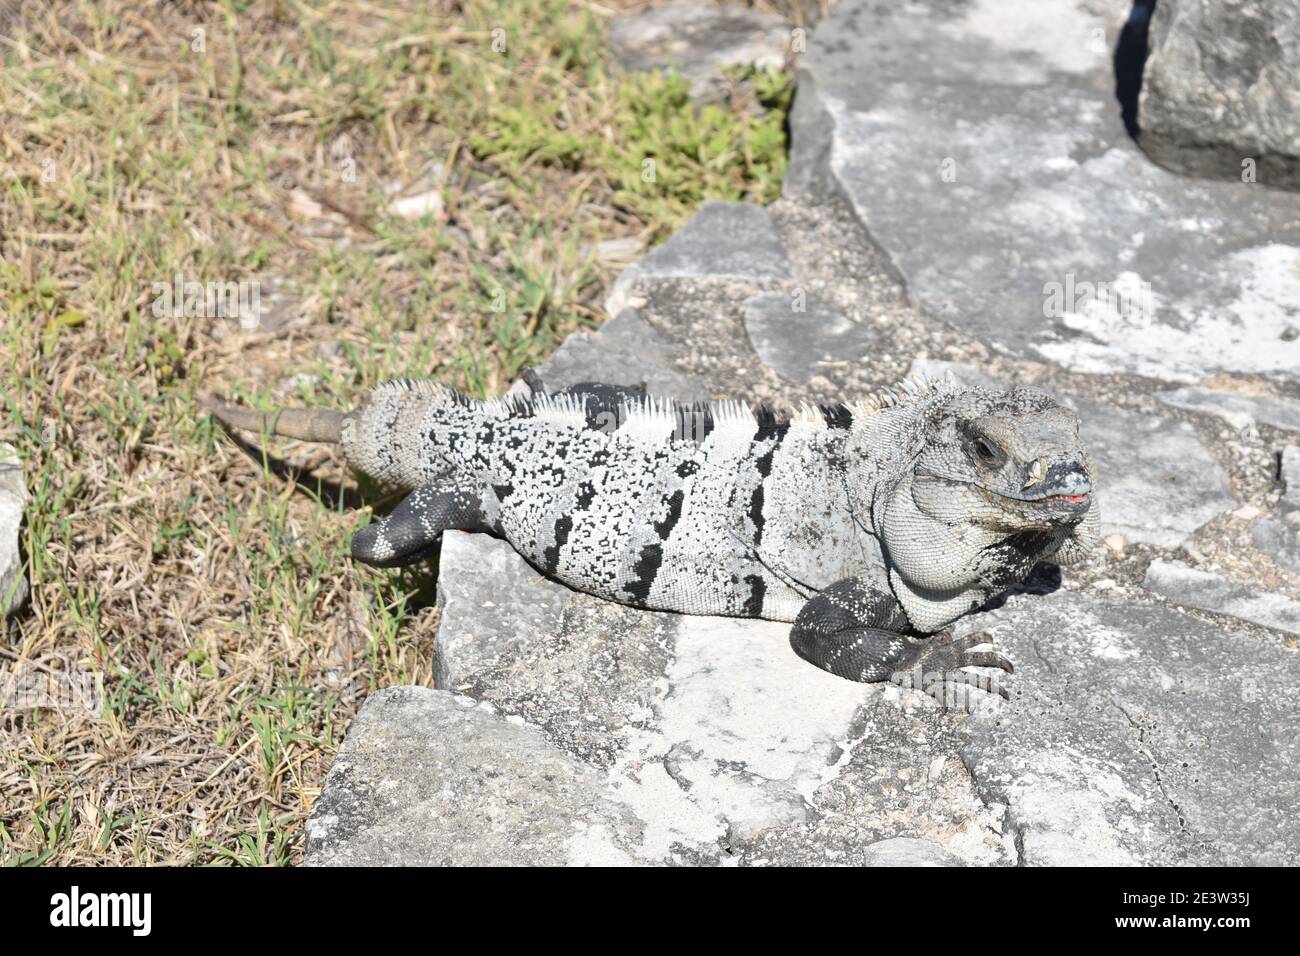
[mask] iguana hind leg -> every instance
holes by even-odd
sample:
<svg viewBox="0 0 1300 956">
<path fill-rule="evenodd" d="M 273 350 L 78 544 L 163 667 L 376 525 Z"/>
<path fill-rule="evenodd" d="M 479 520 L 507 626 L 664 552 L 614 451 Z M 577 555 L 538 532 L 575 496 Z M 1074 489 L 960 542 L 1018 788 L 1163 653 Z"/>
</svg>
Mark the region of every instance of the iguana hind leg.
<svg viewBox="0 0 1300 956">
<path fill-rule="evenodd" d="M 790 632 L 791 646 L 800 657 L 837 676 L 856 681 L 873 682 L 888 679 L 903 661 L 910 648 L 906 636 L 910 626 L 895 597 L 855 578 L 850 578 L 832 584 L 809 600 L 800 611 Z"/>
<path fill-rule="evenodd" d="M 972 651 L 973 646 L 990 641 L 986 633 L 954 640 L 949 631 L 930 636 L 917 636 L 894 596 L 859 579 L 844 579 L 823 590 L 805 604 L 798 615 L 790 633 L 791 645 L 797 654 L 814 665 L 846 679 L 867 682 L 888 681 L 917 688 L 937 697 L 941 693 L 950 698 L 955 684 L 1008 696 L 1002 687 L 971 679 L 960 669 L 971 666 L 990 666 L 1012 671 L 1011 663 L 995 652 Z"/>
<path fill-rule="evenodd" d="M 355 560 L 378 567 L 395 567 L 410 564 L 429 556 L 444 530 L 484 530 L 481 493 L 450 483 L 437 483 L 420 487 L 410 494 L 388 515 L 380 521 L 360 529 L 353 535 L 350 552 Z"/>
</svg>

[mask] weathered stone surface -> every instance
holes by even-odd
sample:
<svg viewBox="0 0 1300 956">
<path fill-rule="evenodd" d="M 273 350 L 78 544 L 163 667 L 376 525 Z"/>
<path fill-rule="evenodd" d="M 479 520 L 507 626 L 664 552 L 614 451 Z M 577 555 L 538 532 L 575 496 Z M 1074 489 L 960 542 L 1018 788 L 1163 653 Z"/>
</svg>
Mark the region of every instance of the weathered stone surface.
<svg viewBox="0 0 1300 956">
<path fill-rule="evenodd" d="M 1270 518 L 1259 521 L 1252 530 L 1252 540 L 1256 547 L 1263 551 L 1285 568 L 1300 572 L 1300 511 L 1291 511 L 1284 514 L 1283 520 Z"/>
<path fill-rule="evenodd" d="M 1280 454 L 1280 478 L 1283 485 L 1283 492 L 1279 503 L 1281 514 L 1279 518 L 1267 518 L 1259 521 L 1252 530 L 1253 544 L 1286 568 L 1300 572 L 1300 446 L 1287 446 Z"/>
<path fill-rule="evenodd" d="M 671 3 L 616 18 L 610 22 L 608 37 L 610 50 L 617 62 L 626 69 L 635 71 L 674 69 L 691 81 L 692 96 L 707 98 L 721 94 L 725 89 L 722 74 L 726 67 L 752 65 L 764 69 L 780 69 L 784 64 L 789 31 L 782 19 L 773 15 L 733 6 L 686 3 Z"/>
<path fill-rule="evenodd" d="M 1146 587 L 1181 605 L 1227 614 L 1264 626 L 1300 635 L 1300 603 L 1276 593 L 1257 591 L 1249 587 L 1229 581 L 1213 573 L 1190 567 L 1185 562 L 1156 560 L 1149 566 L 1144 583 Z"/>
<path fill-rule="evenodd" d="M 852 322 L 820 299 L 806 296 L 797 290 L 794 294 L 784 292 L 761 293 L 744 302 L 744 322 L 749 338 L 760 358 L 784 379 L 797 384 L 805 384 L 822 371 L 828 362 L 861 361 L 881 336 L 877 330 Z"/>
<path fill-rule="evenodd" d="M 21 522 L 27 494 L 22 465 L 15 449 L 8 444 L 0 444 L 0 618 L 21 606 L 26 599 L 28 591 L 19 544 Z"/>
<path fill-rule="evenodd" d="M 1288 819 L 1300 786 L 1300 715 L 1276 689 L 1300 679 L 1300 658 L 1279 643 L 1198 622 L 1171 610 L 1060 593 L 1012 596 L 1001 609 L 962 620 L 959 630 L 987 630 L 1017 666 L 1011 703 L 988 698 L 969 719 L 940 714 L 914 692 L 837 681 L 790 654 L 783 624 L 645 614 L 572 594 L 559 632 L 541 632 L 509 649 L 507 661 L 477 657 L 466 642 L 465 670 L 483 665 L 485 679 L 473 680 L 504 718 L 456 703 L 459 724 L 380 710 L 354 727 L 313 817 L 309 851 L 312 862 L 437 861 L 457 847 L 457 860 L 633 860 L 638 862 L 847 863 L 934 863 L 1129 864 L 1295 863 L 1300 839 Z M 501 850 L 502 835 L 517 826 L 525 839 Z M 482 806 L 502 825 L 485 827 Z M 475 574 L 474 566 L 443 573 Z"/>
<path fill-rule="evenodd" d="M 941 847 L 927 841 L 909 838 L 895 838 L 871 844 L 865 851 L 866 865 L 877 866 L 938 867 L 963 865 L 961 860 Z"/>
<path fill-rule="evenodd" d="M 603 796 L 601 775 L 548 743 L 536 729 L 504 718 L 466 697 L 420 687 L 393 687 L 372 694 L 353 723 L 308 822 L 306 856 L 308 865 L 550 865 L 571 863 L 618 864 L 630 861 L 618 848 L 618 840 L 637 834 L 637 820 Z"/>
<path fill-rule="evenodd" d="M 1186 387 L 1157 393 L 1157 398 L 1172 407 L 1215 415 L 1239 430 L 1260 423 L 1284 430 L 1300 432 L 1300 404 L 1288 400 L 1263 396 L 1251 396 L 1222 390 L 1199 387 Z"/>
<path fill-rule="evenodd" d="M 1132 4 L 1127 0 L 975 0 L 959 4 L 931 0 L 905 5 L 843 0 L 814 32 L 808 53 L 801 59 L 788 192 L 841 193 L 904 277 L 921 308 L 1015 356 L 1045 358 L 1084 372 L 1131 372 L 1187 382 L 1224 371 L 1294 378 L 1300 373 L 1300 197 L 1254 185 L 1186 179 L 1152 164 L 1129 139 L 1119 116 L 1110 50 Z M 1083 283 L 1111 283 L 1125 295 L 1105 296 Z"/>
<path fill-rule="evenodd" d="M 789 276 L 789 262 L 769 215 L 764 208 L 742 202 L 706 202 L 690 221 L 667 241 L 620 275 L 607 298 L 606 312 L 617 317 L 629 303 L 628 298 L 635 283 L 642 278 L 694 278 L 778 280 Z"/>
<path fill-rule="evenodd" d="M 1203 445 L 1190 424 L 1172 419 L 1133 412 L 1101 403 L 1061 397 L 1063 402 L 1076 410 L 1080 418 L 1082 435 L 1097 469 L 1103 534 L 1121 534 L 1126 540 L 1170 548 L 1181 546 L 1200 526 L 1237 505 L 1228 476 Z M 909 372 L 937 378 L 949 373 L 964 384 L 998 388 L 1008 385 L 983 370 L 951 362 L 917 360 Z"/>
<path fill-rule="evenodd" d="M 1140 104 L 1141 146 L 1151 157 L 1173 169 L 1193 174 L 1242 181 L 1244 160 L 1253 160 L 1258 183 L 1295 190 L 1300 188 L 1300 9 L 1293 4 L 1253 0 L 1181 0 L 1157 3 L 1151 23 Z"/>
<path fill-rule="evenodd" d="M 961 861 L 1008 862 L 1015 852 L 997 830 L 998 815 L 975 800 L 965 775 L 944 767 L 955 751 L 956 736 L 923 700 L 896 689 L 851 684 L 807 666 L 790 652 L 785 624 L 640 612 L 574 592 L 538 577 L 503 541 L 449 531 L 444 542 L 441 578 L 447 592 L 465 592 L 486 578 L 502 596 L 531 588 L 530 604 L 560 602 L 561 610 L 520 639 L 517 616 L 504 600 L 481 610 L 462 602 L 444 608 L 439 631 L 439 671 L 460 674 L 459 687 L 506 713 L 535 725 L 566 753 L 603 772 L 608 798 L 631 809 L 639 823 L 636 837 L 614 842 L 610 852 L 628 850 L 643 862 L 868 862 L 867 843 L 901 836 L 933 842 Z M 920 717 L 904 714 L 900 699 L 925 708 Z"/>
<path fill-rule="evenodd" d="M 1016 596 L 998 611 L 962 620 L 958 630 L 990 630 L 998 647 L 1017 664 L 1012 701 L 976 712 L 963 756 L 983 799 L 1007 804 L 1008 827 L 1017 834 L 1028 865 L 1295 864 L 1300 858 L 1300 832 L 1290 823 L 1300 787 L 1300 715 L 1288 694 L 1276 692 L 1300 679 L 1300 656 L 1273 642 L 1202 623 L 1171 610 L 1060 593 L 1048 596 Z"/>
<path fill-rule="evenodd" d="M 606 322 L 596 332 L 571 334 L 538 371 L 548 389 L 556 389 L 586 381 L 625 385 L 644 384 L 648 392 L 690 400 L 704 397 L 697 384 L 675 367 L 671 357 L 673 346 L 665 337 L 643 319 L 635 309 L 624 309 L 622 313 Z"/>
<path fill-rule="evenodd" d="M 1300 446 L 1288 446 L 1280 453 L 1280 477 L 1284 487 L 1281 502 L 1283 508 L 1290 510 L 1300 510 Z"/>
<path fill-rule="evenodd" d="M 503 542 L 482 540 L 461 532 L 448 532 L 443 539 L 440 562 L 455 567 L 473 567 L 473 574 L 441 574 L 438 583 L 438 602 L 443 618 L 459 622 L 457 627 L 439 627 L 434 649 L 434 681 L 437 688 L 463 692 L 471 689 L 473 676 L 489 669 L 520 644 L 535 635 L 554 631 L 558 627 L 567 589 L 544 578 Z"/>
<path fill-rule="evenodd" d="M 1215 517 L 1238 506 L 1226 472 L 1207 451 L 1190 423 L 1121 409 L 1099 403 L 1079 400 L 1066 403 L 1075 406 L 1081 421 L 1081 433 L 1098 469 L 1103 532 L 1123 534 L 1126 540 L 1169 548 L 1181 546 L 1196 530 Z"/>
</svg>

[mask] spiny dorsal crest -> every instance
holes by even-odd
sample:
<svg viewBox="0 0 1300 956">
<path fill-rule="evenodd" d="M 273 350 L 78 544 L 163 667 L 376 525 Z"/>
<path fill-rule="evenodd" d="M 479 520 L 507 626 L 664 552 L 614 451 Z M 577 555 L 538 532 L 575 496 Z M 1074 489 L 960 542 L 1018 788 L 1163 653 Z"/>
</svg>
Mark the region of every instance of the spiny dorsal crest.
<svg viewBox="0 0 1300 956">
<path fill-rule="evenodd" d="M 565 427 L 615 432 L 649 442 L 669 440 L 702 440 L 709 434 L 752 436 L 761 429 L 791 430 L 802 433 L 850 427 L 853 422 L 959 386 L 949 372 L 937 380 L 925 375 L 914 376 L 855 401 L 830 405 L 798 404 L 775 409 L 764 405 L 753 407 L 743 400 L 684 402 L 655 395 L 625 399 L 615 404 L 600 403 L 591 396 L 577 393 L 539 394 L 475 400 L 447 386 L 424 379 L 396 379 L 378 384 L 371 390 L 371 400 L 393 400 L 408 396 L 475 409 L 489 418 L 534 418 Z"/>
</svg>

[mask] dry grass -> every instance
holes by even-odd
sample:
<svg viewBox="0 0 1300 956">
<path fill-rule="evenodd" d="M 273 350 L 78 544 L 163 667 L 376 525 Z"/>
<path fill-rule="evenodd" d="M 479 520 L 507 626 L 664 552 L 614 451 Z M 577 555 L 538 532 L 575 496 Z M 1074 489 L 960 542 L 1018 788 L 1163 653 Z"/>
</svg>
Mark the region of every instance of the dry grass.
<svg viewBox="0 0 1300 956">
<path fill-rule="evenodd" d="M 753 98 L 780 108 L 787 90 L 766 80 L 739 87 L 735 101 L 706 115 L 691 108 L 672 81 L 612 75 L 600 39 L 611 8 L 583 2 L 485 0 L 481 2 L 108 1 L 23 3 L 21 17 L 0 28 L 0 439 L 19 446 L 31 493 L 23 540 L 33 598 L 0 635 L 0 671 L 12 698 L 0 707 L 0 859 L 10 863 L 292 863 L 300 858 L 302 824 L 348 722 L 371 689 L 396 683 L 429 684 L 436 616 L 428 567 L 390 573 L 353 566 L 346 558 L 347 539 L 381 497 L 350 484 L 329 448 L 276 446 L 291 471 L 268 471 L 239 453 L 196 412 L 196 398 L 211 390 L 259 404 L 294 402 L 344 407 L 373 382 L 397 375 L 431 376 L 480 394 L 498 392 L 575 328 L 599 322 L 602 292 L 623 261 L 665 234 L 704 196 L 771 198 L 781 173 L 780 113 L 754 119 Z M 155 283 L 259 280 L 265 324 L 249 332 L 228 320 L 154 315 Z M 98 715 L 73 706 L 32 708 L 12 699 L 15 678 L 92 674 L 103 688 Z M 387 212 L 392 192 L 437 190 L 443 206 L 414 221 Z M 665 181 L 646 185 L 636 176 L 645 150 L 657 150 Z M 491 49 L 494 29 L 505 30 L 506 52 Z"/>
</svg>

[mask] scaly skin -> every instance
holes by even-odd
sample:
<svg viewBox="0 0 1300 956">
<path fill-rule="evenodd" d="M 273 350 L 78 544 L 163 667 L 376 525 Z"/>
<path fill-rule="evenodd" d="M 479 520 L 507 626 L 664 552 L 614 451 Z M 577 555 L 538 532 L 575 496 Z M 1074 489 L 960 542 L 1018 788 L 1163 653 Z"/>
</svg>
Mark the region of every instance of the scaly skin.
<svg viewBox="0 0 1300 956">
<path fill-rule="evenodd" d="M 882 681 L 923 668 L 939 682 L 964 665 L 1010 666 L 1001 656 L 942 639 L 922 640 L 1024 578 L 1040 559 L 1069 561 L 1085 553 L 1098 536 L 1093 468 L 1077 437 L 1078 421 L 1045 393 L 1025 387 L 996 392 L 944 382 L 909 382 L 856 404 L 802 409 L 784 422 L 737 402 L 685 405 L 644 396 L 641 390 L 591 383 L 547 395 L 534 375 L 530 400 L 475 401 L 430 382 L 392 382 L 377 387 L 362 407 L 346 415 L 290 411 L 280 432 L 316 440 L 337 436 L 351 465 L 364 474 L 412 491 L 394 512 L 354 536 L 353 556 L 384 567 L 409 563 L 429 554 L 446 528 L 500 535 L 540 571 L 576 589 L 632 606 L 688 613 L 755 617 L 792 622 L 791 643 L 798 656 L 836 675 L 858 681 Z M 237 427 L 273 427 L 274 418 L 217 407 L 218 418 Z"/>
</svg>

